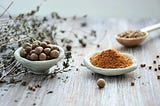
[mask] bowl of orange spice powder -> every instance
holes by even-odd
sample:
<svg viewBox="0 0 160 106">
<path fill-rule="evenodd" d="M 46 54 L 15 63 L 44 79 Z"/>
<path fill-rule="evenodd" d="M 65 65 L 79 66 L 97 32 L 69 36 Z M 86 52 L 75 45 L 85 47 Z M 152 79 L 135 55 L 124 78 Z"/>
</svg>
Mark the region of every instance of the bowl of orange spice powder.
<svg viewBox="0 0 160 106">
<path fill-rule="evenodd" d="M 84 58 L 84 64 L 85 64 L 87 68 L 96 73 L 97 73 L 109 76 L 121 75 L 135 70 L 136 69 L 138 65 L 137 66 L 137 61 L 135 57 L 127 53 L 121 53 L 115 49 L 107 49 L 109 50 L 105 50 L 100 52 L 92 53 L 88 55 Z"/>
</svg>

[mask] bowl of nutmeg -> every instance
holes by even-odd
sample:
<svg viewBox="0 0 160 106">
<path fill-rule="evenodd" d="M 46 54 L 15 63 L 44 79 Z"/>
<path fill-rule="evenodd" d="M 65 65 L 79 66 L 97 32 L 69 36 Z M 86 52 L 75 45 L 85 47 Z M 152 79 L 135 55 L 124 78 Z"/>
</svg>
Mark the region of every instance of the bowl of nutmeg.
<svg viewBox="0 0 160 106">
<path fill-rule="evenodd" d="M 62 47 L 61 49 L 61 47 L 57 45 L 51 44 L 51 42 L 47 40 L 48 41 L 42 41 L 44 42 L 38 41 L 33 41 L 33 43 L 26 43 L 22 45 L 23 46 L 19 48 L 15 51 L 14 55 L 17 61 L 21 63 L 24 66 L 29 69 L 30 69 L 31 72 L 38 74 L 44 74 L 49 72 L 49 69 L 64 57 L 64 51 Z"/>
</svg>

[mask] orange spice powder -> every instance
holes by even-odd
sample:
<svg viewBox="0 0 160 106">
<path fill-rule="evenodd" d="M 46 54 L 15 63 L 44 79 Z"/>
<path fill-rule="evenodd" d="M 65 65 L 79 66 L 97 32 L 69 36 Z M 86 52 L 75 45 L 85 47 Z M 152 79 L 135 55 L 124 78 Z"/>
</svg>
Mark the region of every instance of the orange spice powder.
<svg viewBox="0 0 160 106">
<path fill-rule="evenodd" d="M 133 64 L 133 61 L 127 56 L 122 54 L 118 51 L 114 49 L 109 49 L 104 51 L 103 51 L 94 55 L 90 58 L 90 62 L 93 63 L 91 64 L 97 67 L 104 68 L 124 68 L 129 66 Z"/>
</svg>

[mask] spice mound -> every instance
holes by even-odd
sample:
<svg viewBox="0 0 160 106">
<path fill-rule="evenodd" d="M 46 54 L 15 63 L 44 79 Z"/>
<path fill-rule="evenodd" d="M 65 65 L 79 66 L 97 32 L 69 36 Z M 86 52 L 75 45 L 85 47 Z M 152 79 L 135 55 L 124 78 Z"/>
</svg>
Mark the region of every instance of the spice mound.
<svg viewBox="0 0 160 106">
<path fill-rule="evenodd" d="M 29 60 L 36 61 L 40 61 L 54 59 L 59 57 L 59 48 L 55 45 L 51 44 L 51 42 L 47 40 L 48 41 L 39 42 L 41 41 L 34 41 L 31 45 L 30 43 L 26 43 L 23 45 L 21 50 L 20 51 L 20 56 Z"/>
<path fill-rule="evenodd" d="M 147 34 L 145 32 L 137 31 L 131 31 L 133 30 L 125 32 L 119 34 L 117 35 L 121 38 L 138 38 L 143 37 Z"/>
<path fill-rule="evenodd" d="M 124 68 L 129 66 L 133 64 L 133 61 L 127 56 L 122 54 L 118 51 L 114 49 L 110 49 L 103 51 L 99 53 L 93 55 L 90 59 L 91 64 L 97 67 L 104 68 Z"/>
</svg>

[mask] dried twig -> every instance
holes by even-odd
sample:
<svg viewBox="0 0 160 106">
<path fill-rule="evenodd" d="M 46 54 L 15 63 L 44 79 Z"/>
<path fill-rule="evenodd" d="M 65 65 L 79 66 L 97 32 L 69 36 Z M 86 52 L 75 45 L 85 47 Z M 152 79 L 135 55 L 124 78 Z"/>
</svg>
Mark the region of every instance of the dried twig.
<svg viewBox="0 0 160 106">
<path fill-rule="evenodd" d="M 13 0 L 4 11 L 0 16 L 1 17 L 5 14 L 12 5 L 14 2 Z"/>
</svg>

